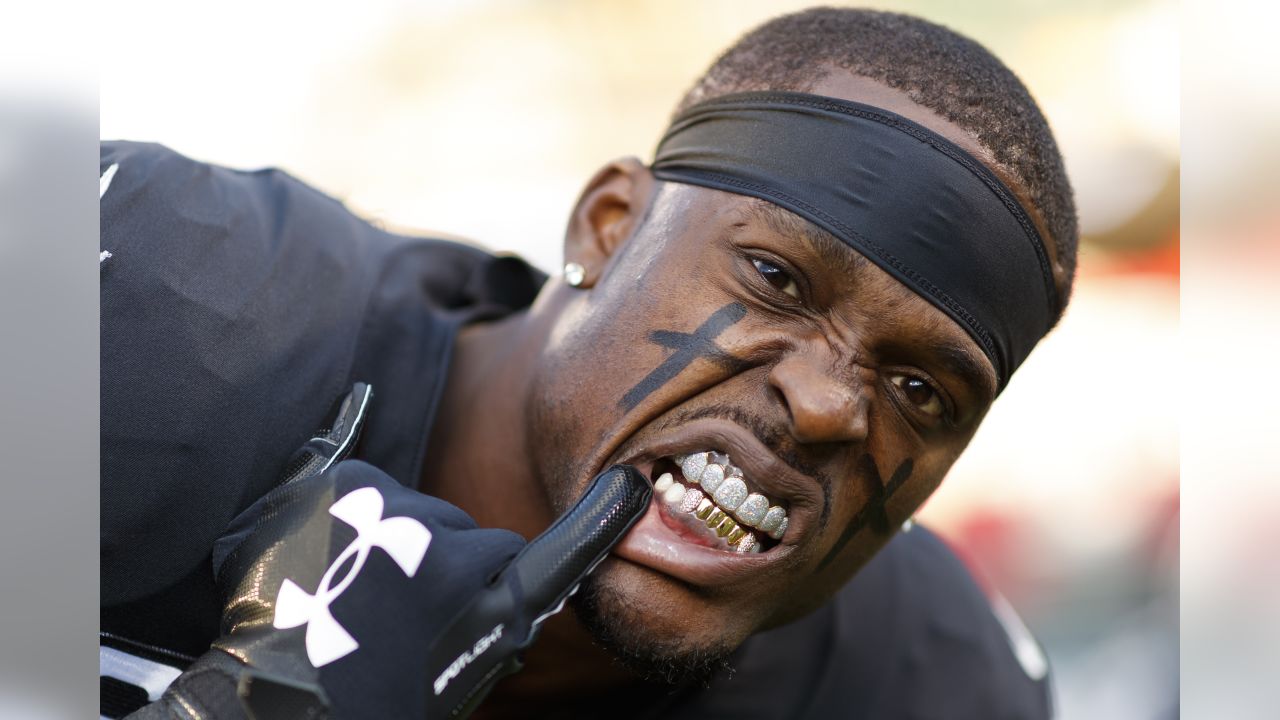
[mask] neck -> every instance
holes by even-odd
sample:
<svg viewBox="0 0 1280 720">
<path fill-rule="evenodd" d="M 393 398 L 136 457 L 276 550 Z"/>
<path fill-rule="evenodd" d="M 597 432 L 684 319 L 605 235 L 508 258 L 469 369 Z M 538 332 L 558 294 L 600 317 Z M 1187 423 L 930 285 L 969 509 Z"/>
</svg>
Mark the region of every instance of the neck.
<svg viewBox="0 0 1280 720">
<path fill-rule="evenodd" d="M 466 326 L 457 339 L 446 386 L 428 444 L 428 455 L 419 489 L 454 504 L 469 514 L 480 527 L 510 529 L 528 540 L 543 532 L 556 517 L 526 450 L 528 427 L 525 410 L 541 340 L 547 336 L 537 314 L 521 313 L 490 323 Z M 569 610 L 547 621 L 538 641 L 526 656 L 526 669 L 498 685 L 485 708 L 511 708 L 517 716 L 527 716 L 529 706 L 608 691 L 631 683 L 635 680 L 596 645 Z"/>
<path fill-rule="evenodd" d="M 536 480 L 524 450 L 527 430 L 524 420 L 524 407 L 535 359 L 529 349 L 532 323 L 525 312 L 494 322 L 465 326 L 456 341 L 450 371 L 428 442 L 428 454 L 419 488 L 424 492 L 445 499 L 467 512 L 482 527 L 497 527 L 513 530 L 528 539 L 550 524 L 552 510 Z"/>
</svg>

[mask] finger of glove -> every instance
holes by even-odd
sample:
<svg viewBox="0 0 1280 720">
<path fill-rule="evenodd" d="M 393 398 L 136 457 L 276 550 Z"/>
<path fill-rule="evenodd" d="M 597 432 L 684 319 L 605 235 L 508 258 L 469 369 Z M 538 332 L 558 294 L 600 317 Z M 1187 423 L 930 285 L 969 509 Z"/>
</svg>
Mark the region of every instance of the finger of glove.
<svg viewBox="0 0 1280 720">
<path fill-rule="evenodd" d="M 534 627 L 547 615 L 558 611 L 562 602 L 622 538 L 647 510 L 653 490 L 647 479 L 632 466 L 616 465 L 597 476 L 578 503 L 548 529 L 529 543 L 503 572 L 501 580 L 518 583 L 525 617 L 532 617 Z"/>
<path fill-rule="evenodd" d="M 499 678 L 520 668 L 519 652 L 533 641 L 540 623 L 562 607 L 565 599 L 646 511 L 653 491 L 646 478 L 633 467 L 618 465 L 597 476 L 580 501 L 548 529 L 523 548 L 490 585 L 450 622 L 447 630 L 432 647 L 427 665 L 434 697 L 427 718 L 466 718 Z"/>
</svg>

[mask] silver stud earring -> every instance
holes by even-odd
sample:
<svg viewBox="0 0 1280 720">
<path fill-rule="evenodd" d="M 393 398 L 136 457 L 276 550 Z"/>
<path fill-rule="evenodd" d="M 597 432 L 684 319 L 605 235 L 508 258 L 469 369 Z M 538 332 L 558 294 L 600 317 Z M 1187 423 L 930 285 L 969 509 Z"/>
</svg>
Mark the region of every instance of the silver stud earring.
<svg viewBox="0 0 1280 720">
<path fill-rule="evenodd" d="M 909 532 L 914 528 L 915 524 L 915 516 L 913 515 L 904 522 L 902 526 L 902 532 Z"/>
<path fill-rule="evenodd" d="M 570 262 L 565 264 L 563 272 L 566 281 L 570 286 L 575 287 L 581 286 L 585 279 L 585 269 L 581 264 L 574 262 Z"/>
</svg>

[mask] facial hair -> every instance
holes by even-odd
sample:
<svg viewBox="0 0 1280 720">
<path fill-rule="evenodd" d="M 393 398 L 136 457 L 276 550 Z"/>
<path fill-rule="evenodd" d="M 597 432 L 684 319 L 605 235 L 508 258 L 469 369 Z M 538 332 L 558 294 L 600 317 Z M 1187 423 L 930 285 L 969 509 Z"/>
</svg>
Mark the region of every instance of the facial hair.
<svg viewBox="0 0 1280 720">
<path fill-rule="evenodd" d="M 707 686 L 716 675 L 731 676 L 733 671 L 729 661 L 734 648 L 724 646 L 696 647 L 685 645 L 683 638 L 662 636 L 649 631 L 643 617 L 643 610 L 632 607 L 609 582 L 607 574 L 596 573 L 587 578 L 571 602 L 577 616 L 591 634 L 595 643 L 607 651 L 622 665 L 642 680 L 676 686 Z"/>
</svg>

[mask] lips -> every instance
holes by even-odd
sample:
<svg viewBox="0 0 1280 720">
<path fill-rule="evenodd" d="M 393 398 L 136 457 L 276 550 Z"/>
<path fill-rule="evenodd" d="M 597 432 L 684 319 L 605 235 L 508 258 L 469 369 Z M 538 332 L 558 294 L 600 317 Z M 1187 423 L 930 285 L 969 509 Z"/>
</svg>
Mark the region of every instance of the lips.
<svg viewBox="0 0 1280 720">
<path fill-rule="evenodd" d="M 647 513 L 615 549 L 613 555 L 696 585 L 718 585 L 743 580 L 786 563 L 807 536 L 821 506 L 822 491 L 814 480 L 793 470 L 757 440 L 755 436 L 734 423 L 717 419 L 704 419 L 690 423 L 623 461 L 637 466 L 659 486 Z"/>
</svg>

